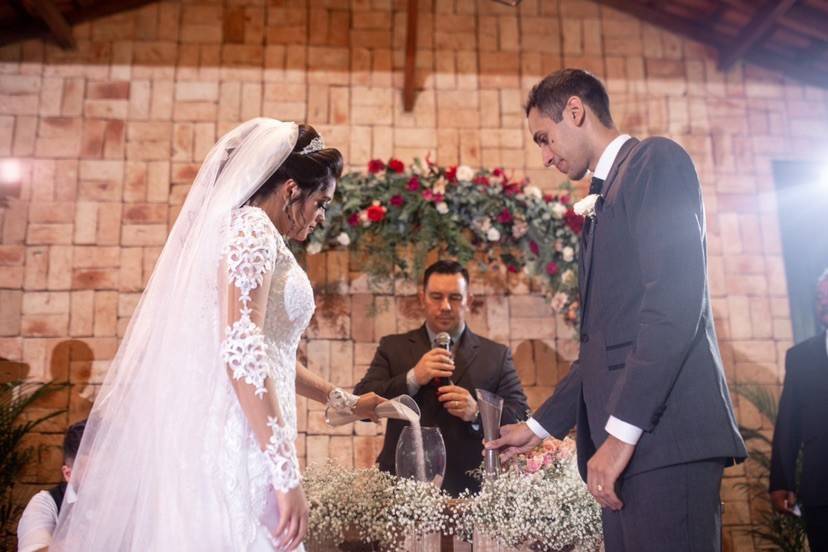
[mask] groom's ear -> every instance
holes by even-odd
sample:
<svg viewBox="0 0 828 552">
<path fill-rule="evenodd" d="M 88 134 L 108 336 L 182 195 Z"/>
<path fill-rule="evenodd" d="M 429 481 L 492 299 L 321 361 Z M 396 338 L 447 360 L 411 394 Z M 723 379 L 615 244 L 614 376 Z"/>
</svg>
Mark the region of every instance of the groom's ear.
<svg viewBox="0 0 828 552">
<path fill-rule="evenodd" d="M 586 119 L 586 109 L 580 97 L 576 96 L 571 96 L 566 103 L 563 113 L 564 118 L 574 126 L 578 127 L 582 126 Z"/>
</svg>

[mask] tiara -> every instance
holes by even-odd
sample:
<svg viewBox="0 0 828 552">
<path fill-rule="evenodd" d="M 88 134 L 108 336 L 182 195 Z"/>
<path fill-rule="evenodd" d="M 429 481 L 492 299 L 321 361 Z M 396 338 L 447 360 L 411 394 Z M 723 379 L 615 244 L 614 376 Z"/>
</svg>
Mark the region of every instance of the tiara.
<svg viewBox="0 0 828 552">
<path fill-rule="evenodd" d="M 319 151 L 325 148 L 325 144 L 321 136 L 316 136 L 311 140 L 309 144 L 302 149 L 299 153 L 301 155 L 305 155 Z"/>
</svg>

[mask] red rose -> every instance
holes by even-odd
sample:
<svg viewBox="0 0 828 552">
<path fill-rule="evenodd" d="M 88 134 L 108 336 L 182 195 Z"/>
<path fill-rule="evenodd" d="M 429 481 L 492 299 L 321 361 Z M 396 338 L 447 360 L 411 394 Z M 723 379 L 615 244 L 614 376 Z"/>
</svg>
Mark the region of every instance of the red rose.
<svg viewBox="0 0 828 552">
<path fill-rule="evenodd" d="M 367 208 L 366 213 L 369 220 L 376 223 L 381 221 L 385 218 L 386 210 L 383 206 L 379 205 L 372 205 Z"/>
<path fill-rule="evenodd" d="M 436 203 L 443 201 L 444 195 L 439 193 L 435 193 L 430 189 L 425 189 L 422 194 L 424 199 L 427 201 L 430 201 Z"/>
<path fill-rule="evenodd" d="M 485 176 L 480 176 L 476 177 L 473 181 L 474 184 L 484 186 L 489 186 L 489 179 Z"/>
<path fill-rule="evenodd" d="M 543 199 L 546 204 L 550 203 L 556 200 L 556 196 L 547 193 L 543 195 Z"/>
<path fill-rule="evenodd" d="M 448 169 L 445 173 L 445 175 L 446 179 L 450 182 L 455 182 L 457 177 L 456 178 L 457 172 L 457 166 L 453 166 Z"/>
<path fill-rule="evenodd" d="M 390 172 L 401 173 L 406 169 L 403 162 L 397 159 L 391 159 L 388 164 L 387 168 Z"/>
<path fill-rule="evenodd" d="M 505 177 L 505 173 L 503 169 L 501 168 L 495 168 L 492 172 L 493 176 L 502 178 Z"/>
<path fill-rule="evenodd" d="M 360 220 L 359 219 L 359 214 L 360 213 L 357 212 L 353 213 L 347 218 L 347 222 L 351 227 L 355 227 L 359 225 Z"/>
<path fill-rule="evenodd" d="M 582 230 L 584 223 L 584 217 L 578 215 L 571 209 L 569 209 L 564 216 L 564 220 L 567 226 L 576 234 L 580 234 Z"/>
<path fill-rule="evenodd" d="M 546 266 L 546 271 L 548 275 L 553 276 L 558 273 L 558 269 L 559 270 L 557 265 L 554 261 L 550 261 Z"/>
<path fill-rule="evenodd" d="M 396 207 L 400 207 L 404 205 L 405 204 L 405 200 L 403 196 L 398 194 L 391 197 L 389 201 L 390 204 Z"/>
<path fill-rule="evenodd" d="M 412 176 L 408 182 L 407 185 L 407 189 L 410 191 L 418 191 L 421 187 L 419 179 L 417 176 Z"/>
<path fill-rule="evenodd" d="M 537 256 L 538 255 L 540 250 L 539 246 L 536 242 L 532 241 L 530 241 L 529 246 L 530 250 L 533 254 Z"/>
<path fill-rule="evenodd" d="M 516 273 L 518 272 L 518 268 L 515 266 L 511 264 L 510 263 L 507 267 L 508 272 L 512 273 Z"/>
<path fill-rule="evenodd" d="M 385 169 L 385 165 L 382 160 L 376 159 L 369 161 L 368 168 L 368 172 L 372 174 L 376 174 L 383 171 Z"/>
<path fill-rule="evenodd" d="M 497 221 L 502 224 L 508 224 L 513 222 L 513 217 L 508 209 L 504 208 L 498 216 Z"/>
<path fill-rule="evenodd" d="M 503 191 L 506 195 L 510 196 L 514 196 L 521 192 L 521 188 L 519 184 L 511 183 L 503 183 Z"/>
</svg>

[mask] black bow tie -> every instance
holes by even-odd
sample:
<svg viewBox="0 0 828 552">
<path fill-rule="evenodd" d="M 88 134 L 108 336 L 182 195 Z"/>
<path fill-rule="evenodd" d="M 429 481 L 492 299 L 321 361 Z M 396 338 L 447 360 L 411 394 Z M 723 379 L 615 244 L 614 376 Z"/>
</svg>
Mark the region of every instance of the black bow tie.
<svg viewBox="0 0 828 552">
<path fill-rule="evenodd" d="M 601 194 L 604 182 L 604 180 L 596 177 L 592 177 L 589 188 L 589 194 Z"/>
</svg>

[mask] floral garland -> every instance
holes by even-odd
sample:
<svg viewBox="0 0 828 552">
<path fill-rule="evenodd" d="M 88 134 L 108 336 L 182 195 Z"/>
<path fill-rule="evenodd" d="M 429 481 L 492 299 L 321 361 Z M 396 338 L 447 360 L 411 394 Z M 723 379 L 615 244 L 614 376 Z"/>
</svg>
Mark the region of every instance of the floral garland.
<svg viewBox="0 0 828 552">
<path fill-rule="evenodd" d="M 441 167 L 433 163 L 416 160 L 407 170 L 401 161 L 392 158 L 387 164 L 379 160 L 370 161 L 366 173 L 352 172 L 341 179 L 325 225 L 315 231 L 306 250 L 311 255 L 330 249 L 348 248 L 362 255 L 361 270 L 375 280 L 386 280 L 396 277 L 417 278 L 424 266 L 426 256 L 433 250 L 466 264 L 477 258 L 486 269 L 501 264 L 510 273 L 524 273 L 542 289 L 552 308 L 574 326 L 578 320 L 577 260 L 578 238 L 585 219 L 573 209 L 568 186 L 558 195 L 545 194 L 525 180 L 512 180 L 502 168 L 475 170 L 467 166 Z"/>
</svg>

